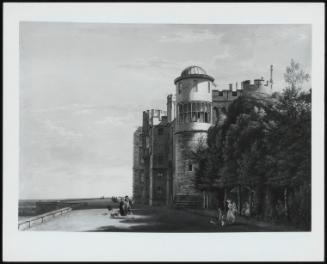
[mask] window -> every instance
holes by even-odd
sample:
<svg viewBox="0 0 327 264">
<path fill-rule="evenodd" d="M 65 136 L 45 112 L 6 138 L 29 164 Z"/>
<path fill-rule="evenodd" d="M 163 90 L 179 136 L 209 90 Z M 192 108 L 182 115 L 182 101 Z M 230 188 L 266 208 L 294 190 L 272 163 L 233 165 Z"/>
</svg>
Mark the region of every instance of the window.
<svg viewBox="0 0 327 264">
<path fill-rule="evenodd" d="M 158 155 L 157 160 L 158 158 L 158 164 L 160 164 L 160 166 L 163 162 L 163 156 L 162 155 Z"/>
<path fill-rule="evenodd" d="M 237 96 L 237 91 L 233 91 L 232 94 L 232 96 Z"/>
<path fill-rule="evenodd" d="M 210 82 L 208 82 L 208 93 L 210 93 Z"/>
<path fill-rule="evenodd" d="M 140 179 L 141 183 L 144 183 L 144 174 L 142 172 L 140 175 Z"/>
<path fill-rule="evenodd" d="M 182 83 L 178 83 L 178 93 L 181 94 L 182 88 Z"/>
<path fill-rule="evenodd" d="M 163 135 L 163 128 L 159 128 L 158 131 L 158 135 Z"/>
<path fill-rule="evenodd" d="M 164 176 L 163 172 L 158 172 L 157 176 L 160 178 Z"/>
<path fill-rule="evenodd" d="M 191 163 L 189 163 L 188 166 L 188 171 L 192 171 L 193 169 L 193 167 Z"/>
<path fill-rule="evenodd" d="M 187 111 L 187 104 L 183 104 L 183 113 L 186 113 Z"/>
<path fill-rule="evenodd" d="M 198 84 L 197 80 L 193 80 L 193 84 L 195 92 L 198 92 Z"/>
<path fill-rule="evenodd" d="M 192 112 L 192 122 L 196 122 L 197 121 L 197 117 L 196 112 Z"/>
<path fill-rule="evenodd" d="M 157 191 L 156 192 L 158 197 L 162 197 L 163 195 L 163 191 L 162 187 L 157 187 Z"/>
<path fill-rule="evenodd" d="M 179 104 L 178 107 L 179 111 L 178 112 L 178 122 L 181 123 L 199 122 L 202 123 L 210 123 L 211 121 L 211 103 L 207 102 L 191 102 L 193 103 L 189 103 Z"/>
<path fill-rule="evenodd" d="M 219 96 L 223 96 L 223 91 L 219 91 L 219 95 L 218 93 Z"/>
</svg>

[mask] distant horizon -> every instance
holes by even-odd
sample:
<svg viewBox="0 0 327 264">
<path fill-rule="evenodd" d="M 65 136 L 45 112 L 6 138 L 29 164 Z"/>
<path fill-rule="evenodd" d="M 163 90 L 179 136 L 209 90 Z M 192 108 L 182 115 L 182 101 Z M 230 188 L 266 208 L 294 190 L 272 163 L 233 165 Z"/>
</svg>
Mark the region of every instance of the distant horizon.
<svg viewBox="0 0 327 264">
<path fill-rule="evenodd" d="M 103 199 L 103 198 L 99 197 L 74 197 L 72 198 L 19 198 L 19 201 L 26 200 L 76 200 L 93 199 Z M 105 199 L 115 197 L 124 197 L 127 195 L 114 195 L 112 196 L 104 196 L 104 198 Z M 133 197 L 129 195 L 128 195 L 126 196 Z"/>
</svg>

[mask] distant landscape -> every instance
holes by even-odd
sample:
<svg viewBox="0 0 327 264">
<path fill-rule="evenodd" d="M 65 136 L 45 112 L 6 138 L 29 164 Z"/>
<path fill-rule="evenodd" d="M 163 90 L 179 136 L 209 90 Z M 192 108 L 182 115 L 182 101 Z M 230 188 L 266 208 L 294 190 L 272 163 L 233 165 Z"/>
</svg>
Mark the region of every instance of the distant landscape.
<svg viewBox="0 0 327 264">
<path fill-rule="evenodd" d="M 19 200 L 19 220 L 23 220 L 36 215 L 45 213 L 50 211 L 59 209 L 65 207 L 71 207 L 75 209 L 84 209 L 107 208 L 109 207 L 114 208 L 118 208 L 118 202 L 115 200 L 121 197 L 100 197 L 98 198 L 87 198 L 65 199 L 23 199 Z"/>
</svg>

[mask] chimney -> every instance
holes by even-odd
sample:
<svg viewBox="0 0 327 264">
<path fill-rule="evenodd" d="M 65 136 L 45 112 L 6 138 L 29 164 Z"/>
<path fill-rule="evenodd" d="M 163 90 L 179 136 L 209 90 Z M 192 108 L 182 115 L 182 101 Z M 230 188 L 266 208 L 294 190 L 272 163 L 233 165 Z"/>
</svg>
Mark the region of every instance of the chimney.
<svg viewBox="0 0 327 264">
<path fill-rule="evenodd" d="M 172 96 L 171 94 L 167 96 L 167 112 L 168 122 L 171 122 L 173 118 L 172 117 L 172 113 L 173 109 L 172 104 L 173 104 L 172 100 Z"/>
</svg>

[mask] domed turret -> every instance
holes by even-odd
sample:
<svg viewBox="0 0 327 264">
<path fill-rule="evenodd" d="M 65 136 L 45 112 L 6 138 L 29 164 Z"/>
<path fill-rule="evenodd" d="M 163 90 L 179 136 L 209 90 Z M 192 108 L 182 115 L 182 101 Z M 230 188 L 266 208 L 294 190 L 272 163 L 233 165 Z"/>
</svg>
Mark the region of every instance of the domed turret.
<svg viewBox="0 0 327 264">
<path fill-rule="evenodd" d="M 202 68 L 198 66 L 190 66 L 188 67 L 182 71 L 181 76 L 185 77 L 185 76 L 197 74 L 202 74 L 206 75 L 207 74 L 205 70 Z"/>
<path fill-rule="evenodd" d="M 176 78 L 174 82 L 176 86 L 176 119 L 174 131 L 175 143 L 175 172 L 173 194 L 176 205 L 181 201 L 185 204 L 187 203 L 201 205 L 202 195 L 196 188 L 194 184 L 195 178 L 195 169 L 197 165 L 188 155 L 197 148 L 200 143 L 205 144 L 208 130 L 212 123 L 212 90 L 214 86 L 213 82 L 214 78 L 208 75 L 205 70 L 198 66 L 190 66 L 183 70 L 180 76 Z"/>
<path fill-rule="evenodd" d="M 209 81 L 214 81 L 214 78 L 208 75 L 204 69 L 198 66 L 193 65 L 186 68 L 182 71 L 180 76 L 175 79 L 175 84 L 181 80 L 188 78 L 203 78 L 211 80 Z"/>
</svg>

